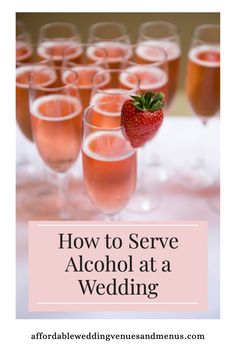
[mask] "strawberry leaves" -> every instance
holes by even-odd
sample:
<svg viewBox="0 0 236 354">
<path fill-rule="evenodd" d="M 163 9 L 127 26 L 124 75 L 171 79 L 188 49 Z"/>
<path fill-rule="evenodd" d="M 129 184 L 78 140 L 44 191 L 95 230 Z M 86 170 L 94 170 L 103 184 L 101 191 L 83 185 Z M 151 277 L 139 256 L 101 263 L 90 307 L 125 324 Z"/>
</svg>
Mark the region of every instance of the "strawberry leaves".
<svg viewBox="0 0 236 354">
<path fill-rule="evenodd" d="M 151 92 L 147 92 L 136 96 L 131 96 L 131 97 L 133 100 L 133 105 L 138 109 L 142 111 L 155 111 L 164 107 L 164 94 L 160 92 L 156 93 Z"/>
</svg>

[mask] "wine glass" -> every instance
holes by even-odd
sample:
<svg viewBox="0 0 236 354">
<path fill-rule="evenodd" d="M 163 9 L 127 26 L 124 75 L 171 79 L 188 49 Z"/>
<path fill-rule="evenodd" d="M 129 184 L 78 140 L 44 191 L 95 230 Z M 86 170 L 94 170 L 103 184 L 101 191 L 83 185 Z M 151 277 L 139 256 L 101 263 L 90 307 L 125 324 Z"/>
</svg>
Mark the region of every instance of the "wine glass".
<svg viewBox="0 0 236 354">
<path fill-rule="evenodd" d="M 206 147 L 207 141 L 206 137 L 207 131 L 208 121 L 219 113 L 220 105 L 220 27 L 217 25 L 201 25 L 196 28 L 194 32 L 191 45 L 188 56 L 188 60 L 186 76 L 186 94 L 193 111 L 200 120 L 202 127 L 202 142 L 199 143 L 199 148 L 201 154 L 198 159 L 194 163 L 182 170 L 182 172 L 180 176 L 181 180 L 191 188 L 206 188 L 212 185 L 214 181 L 214 179 L 207 167 L 206 156 Z"/>
<path fill-rule="evenodd" d="M 72 51 L 70 46 L 65 49 L 64 54 L 63 64 L 65 67 L 69 67 L 73 68 L 73 71 L 77 72 L 79 79 L 79 84 L 78 88 L 83 109 L 89 105 L 91 96 L 93 78 L 96 74 L 96 73 L 104 71 L 107 67 L 107 53 L 105 49 L 92 44 L 80 44 L 81 52 L 80 62 L 75 63 L 72 59 L 70 55 Z"/>
<path fill-rule="evenodd" d="M 28 32 L 24 23 L 20 21 L 16 21 L 16 61 L 19 62 L 26 62 L 30 60 L 31 60 L 32 55 L 31 40 L 29 32 Z"/>
<path fill-rule="evenodd" d="M 31 74 L 30 99 L 30 108 L 31 118 L 34 140 L 40 155 L 46 165 L 58 175 L 58 196 L 57 201 L 58 211 L 58 219 L 67 219 L 69 216 L 68 207 L 65 192 L 65 175 L 78 158 L 80 150 L 82 137 L 82 106 L 79 98 L 78 89 L 78 75 L 71 68 L 52 67 L 35 71 Z M 41 78 L 51 76 L 52 74 L 57 76 L 51 87 L 46 87 L 41 82 Z M 64 79 L 70 75 L 70 84 Z M 44 209 L 47 210 L 47 205 L 44 205 Z"/>
<path fill-rule="evenodd" d="M 173 96 L 173 86 L 177 84 L 176 80 L 177 76 L 174 76 L 175 84 L 170 83 L 170 68 L 173 72 L 173 63 L 174 63 L 175 68 L 177 63 L 179 63 L 179 59 L 175 59 L 172 63 L 169 59 L 168 54 L 170 58 L 170 47 L 172 44 L 166 45 L 168 44 L 167 40 L 163 41 L 157 40 L 143 40 L 132 46 L 131 47 L 133 55 L 132 59 L 135 70 L 139 70 L 136 64 L 145 65 L 151 64 L 156 65 L 152 75 L 148 75 L 148 71 L 143 77 L 143 84 L 145 84 L 142 91 L 145 92 L 146 90 L 159 91 L 163 92 L 165 95 L 165 115 L 166 113 L 171 99 L 172 102 Z M 161 156 L 158 152 L 160 150 L 158 141 L 155 141 L 155 154 L 146 154 L 149 156 L 148 169 L 154 169 L 156 177 L 160 182 L 164 183 L 171 177 L 173 172 L 171 166 L 166 165 L 164 161 L 162 161 Z M 156 27 L 156 22 L 150 22 L 147 27 Z M 151 152 L 154 147 L 151 141 L 148 146 Z M 166 58 L 161 65 L 160 60 L 164 57 L 163 52 L 164 50 Z M 176 49 L 176 43 L 172 42 Z M 166 73 L 168 73 L 168 79 L 167 81 Z M 159 83 L 157 86 L 158 76 L 159 78 Z M 166 23 L 163 23 L 164 28 Z M 161 42 L 160 46 L 157 45 Z"/>
<path fill-rule="evenodd" d="M 17 125 L 20 131 L 20 134 L 17 133 L 17 183 L 17 187 L 25 187 L 29 188 L 30 184 L 37 180 L 40 174 L 40 170 L 37 165 L 37 156 L 35 156 L 33 142 L 33 138 L 30 115 L 29 104 L 29 81 L 31 72 L 48 66 L 51 62 L 44 60 L 40 62 L 34 50 L 35 46 L 31 44 L 30 47 L 31 53 L 27 60 L 16 61 L 16 117 Z M 45 86 L 50 85 L 51 81 L 44 81 Z"/>
<path fill-rule="evenodd" d="M 175 24 L 163 21 L 151 21 L 143 23 L 139 28 L 138 35 L 138 43 L 142 44 L 143 43 L 151 45 L 151 46 L 161 48 L 166 51 L 167 55 L 168 72 L 169 76 L 168 85 L 168 97 L 166 97 L 166 108 L 169 108 L 172 103 L 177 90 L 180 65 L 181 50 L 180 45 L 180 41 L 179 30 Z M 155 61 L 155 50 L 146 52 L 142 50 L 144 48 L 137 46 L 137 55 L 142 61 L 147 62 L 151 62 Z"/>
<path fill-rule="evenodd" d="M 19 128 L 20 127 L 21 131 L 24 135 L 29 141 L 33 142 L 33 136 L 32 132 L 30 115 L 29 106 L 29 96 L 30 76 L 31 72 L 36 71 L 42 69 L 51 65 L 51 62 L 48 60 L 41 60 L 36 55 L 34 50 L 35 46 L 31 45 L 31 58 L 26 62 L 16 61 L 16 117 Z M 51 80 L 56 79 L 53 77 L 50 78 L 52 79 L 43 83 L 47 86 L 51 84 Z"/>
<path fill-rule="evenodd" d="M 154 171 L 150 173 L 150 168 L 149 161 L 155 156 L 155 160 L 157 161 L 159 154 L 157 151 L 153 152 L 153 148 L 152 141 L 150 141 L 141 149 L 138 155 L 139 161 L 138 165 L 139 169 L 136 193 L 129 206 L 129 210 L 135 212 L 148 212 L 154 210 L 159 206 L 160 198 L 156 198 L 153 191 L 158 182 L 163 182 L 167 177 L 167 173 L 162 167 L 159 161 L 155 163 L 155 167 Z M 144 53 L 151 52 L 155 49 L 155 55 L 156 61 L 152 63 L 142 63 L 136 59 L 139 45 L 132 46 L 132 51 L 134 56 L 132 59 L 135 61 L 127 61 L 123 63 L 126 71 L 130 73 L 136 74 L 140 81 L 140 92 L 143 93 L 148 91 L 157 92 L 162 92 L 168 98 L 168 76 L 167 53 L 161 48 L 141 43 L 141 46 Z"/>
<path fill-rule="evenodd" d="M 123 210 L 129 201 L 135 191 L 136 179 L 136 151 L 125 138 L 122 131 L 123 128 L 117 120 L 117 124 L 112 127 L 106 126 L 107 116 L 104 116 L 105 121 L 104 123 L 102 114 L 99 121 L 96 118 L 97 111 L 115 115 L 121 112 L 121 104 L 112 105 L 112 112 L 110 103 L 98 103 L 88 107 L 83 114 L 83 134 L 82 153 L 83 171 L 85 186 L 90 199 L 96 208 L 107 216 L 109 220 L 114 220 L 117 214 Z"/>
<path fill-rule="evenodd" d="M 16 21 L 16 61 L 16 65 L 20 65 L 18 63 L 22 63 L 26 62 L 30 60 L 32 55 L 32 51 L 30 35 L 24 23 L 20 21 Z M 22 150 L 27 150 L 27 145 L 26 141 L 19 130 L 17 130 L 17 143 L 20 143 L 21 147 L 20 151 L 17 149 L 17 159 L 16 157 L 17 165 L 17 185 L 22 184 L 23 179 L 29 170 L 29 160 L 27 154 Z M 16 111 L 18 106 L 16 105 Z M 16 97 L 17 100 L 17 94 Z M 25 147 L 26 144 L 26 149 Z"/>
<path fill-rule="evenodd" d="M 76 26 L 70 23 L 62 22 L 50 23 L 42 26 L 39 31 L 38 52 L 39 57 L 43 59 L 49 59 L 53 60 L 55 66 L 61 66 L 63 60 L 65 48 L 70 47 L 71 49 L 70 55 L 70 59 L 75 62 L 79 62 L 82 51 L 80 47 L 80 43 L 81 41 L 79 32 Z"/>
<path fill-rule="evenodd" d="M 102 124 L 106 127 L 115 127 L 120 126 L 121 122 L 121 114 L 120 110 L 116 110 L 117 105 L 122 105 L 125 100 L 130 98 L 130 95 L 133 95 L 137 93 L 139 89 L 139 80 L 135 74 L 128 73 L 123 70 L 119 69 L 107 69 L 102 71 L 98 71 L 94 76 L 92 82 L 92 92 L 90 102 L 92 105 L 100 103 L 110 103 L 104 107 L 107 109 L 103 112 L 102 107 L 94 109 L 93 116 L 93 124 L 101 126 Z M 78 170 L 72 172 L 76 177 L 76 183 L 73 183 L 72 177 L 69 182 L 70 188 L 74 190 L 78 189 L 78 176 L 76 176 Z M 132 88 L 126 86 L 122 84 L 122 79 L 123 75 L 125 75 L 124 79 L 132 81 Z M 77 209 L 78 199 L 74 200 L 76 198 L 71 198 L 76 193 L 70 193 L 70 199 L 71 202 Z M 87 205 L 86 200 L 83 200 L 83 203 L 88 212 L 91 208 L 90 204 L 88 208 L 85 206 Z M 80 189 L 80 197 L 83 196 L 83 188 L 79 187 Z M 79 87 L 81 83 L 79 76 Z M 112 77 L 115 76 L 116 80 Z"/>
<path fill-rule="evenodd" d="M 129 43 L 130 45 L 130 38 L 126 27 L 124 24 L 116 22 L 100 22 L 102 23 L 97 23 L 89 27 L 88 43 L 95 43 L 99 46 L 106 49 L 108 57 L 108 64 L 110 69 L 119 69 L 124 59 L 130 57 Z"/>
<path fill-rule="evenodd" d="M 109 126 L 115 126 L 120 125 L 120 121 L 121 119 L 119 111 L 114 110 L 113 108 L 123 104 L 125 100 L 130 99 L 130 96 L 137 94 L 140 88 L 139 84 L 140 82 L 137 75 L 121 69 L 109 69 L 98 73 L 94 76 L 92 84 L 92 89 L 91 104 L 105 103 L 109 103 L 109 105 L 105 106 L 106 110 L 105 112 L 101 111 L 98 109 L 93 114 L 93 118 L 97 121 L 102 120 L 100 124 L 104 124 L 108 127 Z"/>
<path fill-rule="evenodd" d="M 79 62 L 74 61 L 74 56 L 70 55 L 73 53 L 73 47 L 69 46 L 64 50 L 63 65 L 65 67 L 70 67 L 77 73 L 79 78 L 78 83 L 78 89 L 83 109 L 89 106 L 90 100 L 91 99 L 92 83 L 93 78 L 97 72 L 101 72 L 107 68 L 107 54 L 105 49 L 97 46 L 96 44 L 80 44 L 81 53 Z M 83 207 L 84 211 L 88 212 L 91 208 L 90 202 L 87 197 L 81 176 L 81 162 L 79 158 L 77 162 L 72 170 L 68 179 L 67 178 L 68 195 L 70 204 L 75 210 L 79 210 L 81 203 L 83 203 Z M 69 82 L 70 80 L 70 75 L 67 75 L 67 78 L 65 75 L 65 80 Z M 80 196 L 78 199 L 78 195 Z"/>
</svg>

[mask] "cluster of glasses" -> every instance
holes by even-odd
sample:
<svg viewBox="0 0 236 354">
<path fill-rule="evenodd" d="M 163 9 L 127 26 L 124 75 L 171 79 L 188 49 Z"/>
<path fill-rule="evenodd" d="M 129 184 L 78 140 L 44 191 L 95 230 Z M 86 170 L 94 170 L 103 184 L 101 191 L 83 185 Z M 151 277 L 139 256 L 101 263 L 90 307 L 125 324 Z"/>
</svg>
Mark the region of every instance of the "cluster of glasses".
<svg viewBox="0 0 236 354">
<path fill-rule="evenodd" d="M 123 24 L 112 22 L 96 23 L 90 27 L 87 44 L 81 43 L 80 35 L 76 26 L 68 23 L 51 23 L 40 27 L 38 44 L 34 46 L 23 23 L 17 21 L 16 46 L 16 116 L 18 124 L 25 137 L 36 144 L 39 153 L 45 164 L 59 176 L 59 218 L 67 218 L 65 192 L 63 185 L 63 176 L 75 163 L 82 149 L 83 178 L 87 192 L 95 207 L 107 215 L 115 215 L 125 207 L 135 192 L 142 196 L 142 201 L 134 204 L 142 210 L 148 211 L 154 207 L 156 197 L 152 200 L 145 189 L 145 183 L 136 189 L 136 178 L 137 172 L 136 151 L 123 136 L 120 115 L 123 102 L 132 95 L 145 91 L 161 92 L 165 94 L 167 111 L 173 101 L 177 90 L 181 54 L 179 32 L 175 25 L 167 22 L 154 21 L 142 24 L 139 29 L 137 43 L 132 45 L 126 28 Z M 186 79 L 187 96 L 194 111 L 201 119 L 204 124 L 219 111 L 220 89 L 220 70 L 219 27 L 215 25 L 199 26 L 195 31 L 190 51 Z M 144 173 L 146 166 L 142 166 Z"/>
</svg>

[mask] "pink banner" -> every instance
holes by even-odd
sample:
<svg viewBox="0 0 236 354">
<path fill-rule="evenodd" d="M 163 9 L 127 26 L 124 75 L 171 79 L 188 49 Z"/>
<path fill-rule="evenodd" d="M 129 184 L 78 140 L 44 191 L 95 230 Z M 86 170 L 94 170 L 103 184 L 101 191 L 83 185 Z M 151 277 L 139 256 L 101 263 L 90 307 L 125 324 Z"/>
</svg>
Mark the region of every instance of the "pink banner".
<svg viewBox="0 0 236 354">
<path fill-rule="evenodd" d="M 184 222 L 144 222 L 140 223 L 124 222 L 43 222 L 29 222 L 29 311 L 179 311 L 207 311 L 208 286 L 207 245 L 207 222 L 202 221 Z"/>
</svg>

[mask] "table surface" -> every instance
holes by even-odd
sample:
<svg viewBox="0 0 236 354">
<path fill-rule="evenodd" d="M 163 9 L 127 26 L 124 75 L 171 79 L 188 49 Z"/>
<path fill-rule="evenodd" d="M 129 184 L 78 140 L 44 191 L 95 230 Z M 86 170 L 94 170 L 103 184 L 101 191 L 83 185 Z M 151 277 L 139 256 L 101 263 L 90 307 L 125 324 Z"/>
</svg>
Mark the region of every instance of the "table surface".
<svg viewBox="0 0 236 354">
<path fill-rule="evenodd" d="M 209 242 L 208 263 L 209 285 L 209 306 L 208 311 L 203 313 L 165 312 L 118 312 L 74 313 L 39 313 L 29 312 L 27 308 L 28 294 L 27 227 L 28 220 L 49 220 L 46 205 L 43 215 L 36 217 L 24 208 L 23 197 L 28 194 L 27 183 L 22 187 L 21 182 L 23 178 L 21 165 L 17 162 L 17 176 L 19 185 L 17 189 L 17 211 L 16 232 L 17 254 L 17 318 L 219 318 L 219 265 L 220 223 L 219 213 L 210 207 L 209 201 L 211 197 L 219 196 L 219 133 L 220 123 L 218 118 L 210 120 L 207 126 L 203 126 L 200 121 L 191 117 L 168 117 L 159 133 L 147 147 L 146 155 L 149 159 L 149 176 L 155 177 L 158 171 L 167 172 L 167 180 L 156 179 L 156 183 L 152 188 L 152 192 L 160 201 L 158 208 L 151 212 L 135 213 L 130 211 L 128 206 L 120 215 L 121 220 L 137 220 L 162 221 L 207 220 L 209 227 Z M 82 174 L 80 158 L 71 171 L 69 181 L 69 188 L 74 188 L 70 202 L 75 212 L 71 220 L 88 220 L 103 219 L 102 215 L 96 211 L 86 196 L 80 182 Z M 206 149 L 205 154 L 208 167 L 216 181 L 213 187 L 207 189 L 199 188 L 192 189 L 189 184 L 183 184 L 182 174 L 185 166 L 197 159 L 202 149 L 202 136 L 205 128 L 207 130 L 206 139 Z M 17 129 L 17 155 L 19 159 L 27 154 L 33 162 L 32 178 L 35 178 L 35 170 L 39 177 L 42 170 L 42 163 L 33 144 L 27 142 Z"/>
</svg>

